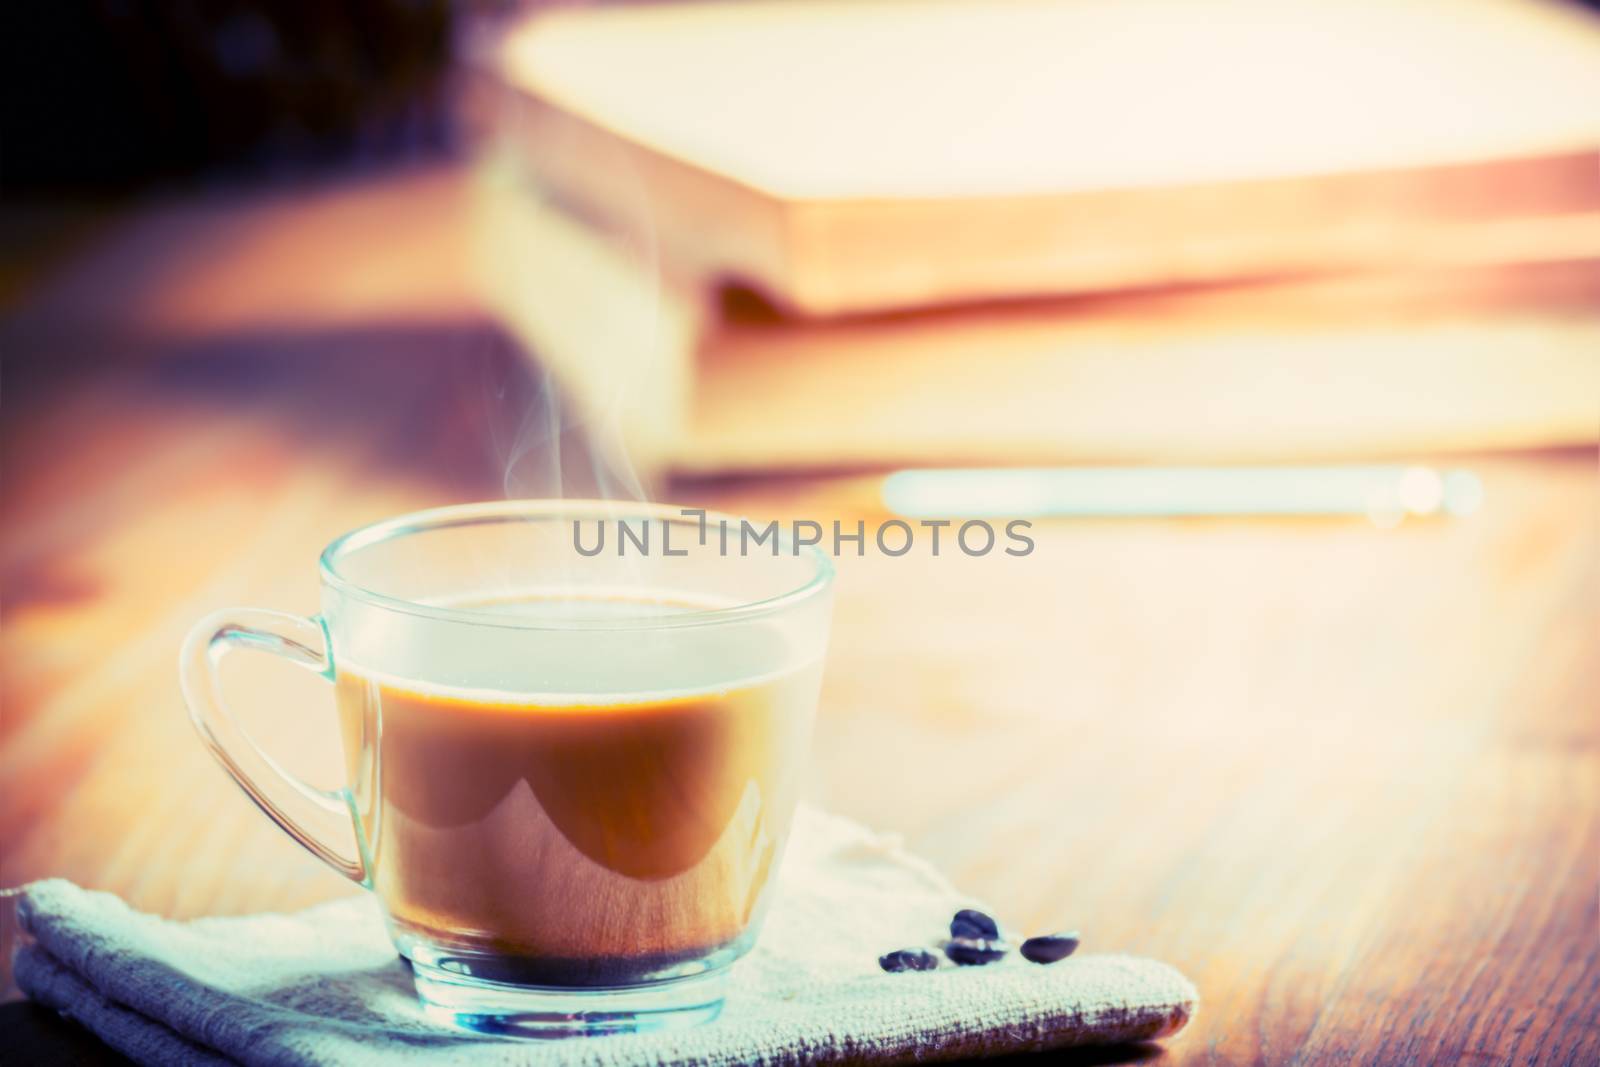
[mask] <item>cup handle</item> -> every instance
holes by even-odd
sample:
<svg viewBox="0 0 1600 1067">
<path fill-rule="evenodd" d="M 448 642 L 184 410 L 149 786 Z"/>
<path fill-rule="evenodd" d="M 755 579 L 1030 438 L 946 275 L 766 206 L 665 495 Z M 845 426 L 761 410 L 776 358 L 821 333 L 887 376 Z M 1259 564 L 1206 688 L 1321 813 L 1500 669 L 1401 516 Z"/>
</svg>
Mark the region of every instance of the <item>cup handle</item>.
<svg viewBox="0 0 1600 1067">
<path fill-rule="evenodd" d="M 359 816 L 350 790 L 320 790 L 291 775 L 249 738 L 223 699 L 217 668 L 224 655 L 236 648 L 264 651 L 285 658 L 332 681 L 334 677 L 330 643 L 321 616 L 309 618 L 263 609 L 238 608 L 221 610 L 200 620 L 187 634 L 180 656 L 180 681 L 190 716 L 207 747 L 253 802 L 294 839 L 341 874 L 365 886 L 368 872 L 360 850 Z"/>
</svg>

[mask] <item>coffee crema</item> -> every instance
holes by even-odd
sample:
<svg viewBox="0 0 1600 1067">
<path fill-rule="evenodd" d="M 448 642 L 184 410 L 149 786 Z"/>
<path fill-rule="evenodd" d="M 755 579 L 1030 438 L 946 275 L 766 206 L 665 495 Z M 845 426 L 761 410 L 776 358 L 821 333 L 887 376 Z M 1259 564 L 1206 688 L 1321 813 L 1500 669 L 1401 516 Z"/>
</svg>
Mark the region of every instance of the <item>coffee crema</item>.
<svg viewBox="0 0 1600 1067">
<path fill-rule="evenodd" d="M 508 691 L 451 688 L 393 678 L 342 662 L 337 682 L 341 726 L 372 884 L 398 934 L 518 961 L 508 980 L 579 984 L 625 984 L 736 943 L 763 906 L 770 875 L 780 858 L 799 789 L 795 752 L 807 746 L 820 664 L 793 662 L 783 633 L 775 627 L 746 623 L 697 636 L 691 662 L 673 664 L 668 692 L 646 691 L 663 673 L 641 631 L 638 659 L 607 653 L 608 662 L 543 663 Z M 420 650 L 419 676 L 469 650 Z M 553 674 L 573 679 L 596 696 L 549 684 Z M 486 606 L 497 613 L 517 613 L 519 604 L 502 600 Z M 551 600 L 529 598 L 522 608 L 549 613 Z M 585 603 L 574 611 L 631 611 Z"/>
</svg>

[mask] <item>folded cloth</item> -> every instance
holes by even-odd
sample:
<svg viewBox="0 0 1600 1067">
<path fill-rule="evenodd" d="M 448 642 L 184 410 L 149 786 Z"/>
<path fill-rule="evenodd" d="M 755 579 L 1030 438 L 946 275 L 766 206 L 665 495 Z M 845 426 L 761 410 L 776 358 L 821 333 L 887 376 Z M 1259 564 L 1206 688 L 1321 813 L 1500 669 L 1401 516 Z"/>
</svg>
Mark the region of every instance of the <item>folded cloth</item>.
<svg viewBox="0 0 1600 1067">
<path fill-rule="evenodd" d="M 537 1042 L 491 1037 L 443 1027 L 422 1017 L 407 968 L 390 945 L 376 902 L 364 895 L 289 914 L 176 922 L 133 911 L 118 898 L 53 879 L 24 888 L 18 912 L 27 935 L 15 958 L 15 980 L 30 997 L 77 1019 L 112 1046 L 141 1063 L 168 1065 L 239 1063 L 254 1065 L 385 1064 L 566 1065 L 904 1062 L 1155 1039 L 1177 1033 L 1197 1009 L 1197 993 L 1187 979 L 1164 963 L 1122 956 L 1086 955 L 1043 967 L 1011 955 L 987 967 L 942 966 L 933 972 L 884 973 L 876 958 L 889 950 L 931 943 L 958 908 L 979 906 L 897 843 L 838 817 L 802 809 L 764 933 L 754 951 L 737 965 L 724 1011 L 715 1022 L 677 1031 Z"/>
</svg>

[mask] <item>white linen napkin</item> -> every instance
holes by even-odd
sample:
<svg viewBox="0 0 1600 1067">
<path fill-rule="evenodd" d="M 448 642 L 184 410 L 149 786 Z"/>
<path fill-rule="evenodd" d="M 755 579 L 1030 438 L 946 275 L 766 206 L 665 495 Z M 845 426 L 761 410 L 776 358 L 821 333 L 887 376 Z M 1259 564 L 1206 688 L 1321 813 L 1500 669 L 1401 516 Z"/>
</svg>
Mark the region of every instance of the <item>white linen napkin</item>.
<svg viewBox="0 0 1600 1067">
<path fill-rule="evenodd" d="M 133 911 L 118 898 L 53 879 L 22 890 L 19 912 L 26 935 L 14 960 L 16 981 L 31 998 L 79 1020 L 109 1044 L 140 1063 L 169 1065 L 498 1064 L 524 1067 L 905 1062 L 1155 1039 L 1176 1034 L 1197 1010 L 1197 993 L 1187 979 L 1164 963 L 1129 957 L 1085 954 L 1046 967 L 1026 962 L 1014 952 L 996 965 L 889 974 L 879 968 L 876 957 L 892 949 L 930 944 L 960 907 L 981 907 L 897 843 L 842 818 L 801 810 L 771 912 L 758 945 L 736 968 L 722 1017 L 701 1027 L 660 1033 L 539 1041 L 489 1037 L 441 1027 L 422 1017 L 408 971 L 389 943 L 375 900 L 365 896 L 328 903 L 302 912 L 176 922 Z"/>
</svg>

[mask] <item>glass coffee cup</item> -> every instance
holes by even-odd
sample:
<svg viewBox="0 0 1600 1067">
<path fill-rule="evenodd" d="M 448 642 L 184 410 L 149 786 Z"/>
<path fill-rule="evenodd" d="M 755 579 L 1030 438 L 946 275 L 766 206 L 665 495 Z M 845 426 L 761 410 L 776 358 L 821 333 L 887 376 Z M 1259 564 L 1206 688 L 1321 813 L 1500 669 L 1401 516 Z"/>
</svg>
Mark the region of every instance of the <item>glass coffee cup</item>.
<svg viewBox="0 0 1600 1067">
<path fill-rule="evenodd" d="M 428 1015 L 476 1030 L 537 1036 L 628 1031 L 694 1024 L 719 1013 L 731 964 L 753 945 L 787 840 L 809 741 L 831 611 L 832 566 L 823 552 L 782 537 L 725 547 L 716 535 L 719 516 L 650 504 L 517 501 L 443 508 L 394 518 L 344 535 L 321 554 L 322 614 L 309 618 L 258 609 L 224 610 L 199 621 L 185 641 L 180 668 L 189 713 L 211 751 L 257 805 L 303 846 L 376 895 Z M 222 701 L 216 664 L 235 647 L 274 652 L 332 682 L 345 751 L 346 785 L 326 792 L 290 776 L 247 738 Z"/>
</svg>

